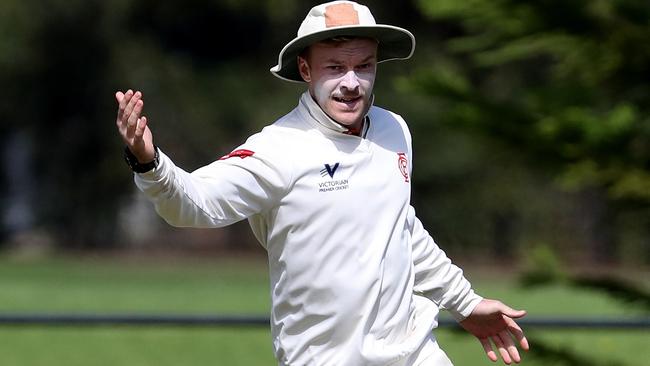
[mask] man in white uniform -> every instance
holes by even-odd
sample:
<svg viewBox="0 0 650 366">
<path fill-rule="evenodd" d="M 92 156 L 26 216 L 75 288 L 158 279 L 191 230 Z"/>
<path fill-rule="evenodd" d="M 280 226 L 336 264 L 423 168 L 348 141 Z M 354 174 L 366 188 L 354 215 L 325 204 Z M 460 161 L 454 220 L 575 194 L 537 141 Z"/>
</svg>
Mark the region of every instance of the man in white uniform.
<svg viewBox="0 0 650 366">
<path fill-rule="evenodd" d="M 115 93 L 119 108 L 116 124 L 127 147 L 126 160 L 135 172 L 135 184 L 152 200 L 158 213 L 173 226 L 221 227 L 246 218 L 257 238 L 268 252 L 272 303 L 271 325 L 275 355 L 280 365 L 334 365 L 338 366 L 381 365 L 448 365 L 452 364 L 437 344 L 431 332 L 436 327 L 439 309 L 446 309 L 481 342 L 490 360 L 497 361 L 492 341 L 506 364 L 520 361 L 516 343 L 528 350 L 527 340 L 513 319 L 525 315 L 525 311 L 515 311 L 498 301 L 481 298 L 424 229 L 410 204 L 412 151 L 409 130 L 401 116 L 372 105 L 372 91 L 378 62 L 411 57 L 416 43 L 412 34 L 402 28 L 377 24 L 367 7 L 348 1 L 337 1 L 313 7 L 294 38 L 280 53 L 278 63 L 270 72 L 284 80 L 307 83 L 308 88 L 294 110 L 254 135 L 228 155 L 192 173 L 185 172 L 154 145 L 146 117 L 142 115 L 143 104 L 141 92 Z"/>
</svg>

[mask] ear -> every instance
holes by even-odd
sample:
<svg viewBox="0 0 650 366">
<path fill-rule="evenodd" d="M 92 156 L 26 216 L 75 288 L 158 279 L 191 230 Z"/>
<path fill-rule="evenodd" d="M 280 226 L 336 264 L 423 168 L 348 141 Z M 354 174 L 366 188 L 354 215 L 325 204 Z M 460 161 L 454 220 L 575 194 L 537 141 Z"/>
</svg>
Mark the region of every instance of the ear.
<svg viewBox="0 0 650 366">
<path fill-rule="evenodd" d="M 310 70 L 309 65 L 307 61 L 304 57 L 300 56 L 298 56 L 298 69 L 301 76 L 305 82 L 310 82 L 311 80 Z"/>
</svg>

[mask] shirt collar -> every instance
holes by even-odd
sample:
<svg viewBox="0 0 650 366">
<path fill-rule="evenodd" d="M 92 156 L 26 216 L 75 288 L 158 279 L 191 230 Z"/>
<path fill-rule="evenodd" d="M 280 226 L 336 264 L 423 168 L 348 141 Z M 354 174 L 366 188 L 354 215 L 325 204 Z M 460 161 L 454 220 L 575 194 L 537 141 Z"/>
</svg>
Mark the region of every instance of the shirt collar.
<svg viewBox="0 0 650 366">
<path fill-rule="evenodd" d="M 305 108 L 308 113 L 320 126 L 324 127 L 328 130 L 349 135 L 354 135 L 365 136 L 366 133 L 369 126 L 368 115 L 364 116 L 364 119 L 361 132 L 354 131 L 345 126 L 338 123 L 326 114 L 314 99 L 308 91 L 305 91 L 300 98 L 300 105 Z M 374 95 L 371 96 L 370 102 L 370 106 L 372 106 L 374 99 Z"/>
</svg>

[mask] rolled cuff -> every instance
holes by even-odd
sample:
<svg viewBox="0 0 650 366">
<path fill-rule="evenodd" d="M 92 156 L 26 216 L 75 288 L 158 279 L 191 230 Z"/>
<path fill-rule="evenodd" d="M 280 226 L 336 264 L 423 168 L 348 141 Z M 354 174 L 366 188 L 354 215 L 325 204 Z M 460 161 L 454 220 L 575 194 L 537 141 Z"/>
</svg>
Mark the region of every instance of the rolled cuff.
<svg viewBox="0 0 650 366">
<path fill-rule="evenodd" d="M 469 290 L 472 292 L 467 295 L 466 300 L 459 306 L 455 309 L 447 309 L 452 316 L 456 321 L 460 322 L 466 319 L 472 312 L 477 305 L 484 299 L 482 296 L 478 295 L 472 290 Z"/>
</svg>

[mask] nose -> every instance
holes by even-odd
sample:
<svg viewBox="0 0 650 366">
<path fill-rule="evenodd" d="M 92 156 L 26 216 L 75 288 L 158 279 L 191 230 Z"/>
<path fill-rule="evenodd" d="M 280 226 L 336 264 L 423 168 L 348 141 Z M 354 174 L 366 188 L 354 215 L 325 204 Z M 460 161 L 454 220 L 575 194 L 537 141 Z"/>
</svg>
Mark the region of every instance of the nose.
<svg viewBox="0 0 650 366">
<path fill-rule="evenodd" d="M 342 92 L 347 93 L 354 92 L 352 93 L 357 93 L 360 85 L 357 74 L 354 70 L 350 70 L 342 77 L 341 84 Z"/>
</svg>

